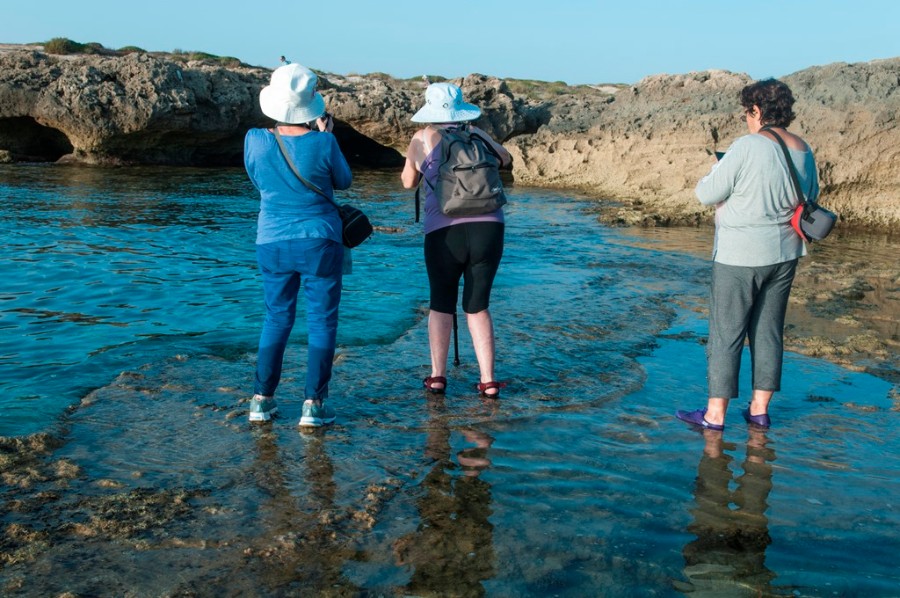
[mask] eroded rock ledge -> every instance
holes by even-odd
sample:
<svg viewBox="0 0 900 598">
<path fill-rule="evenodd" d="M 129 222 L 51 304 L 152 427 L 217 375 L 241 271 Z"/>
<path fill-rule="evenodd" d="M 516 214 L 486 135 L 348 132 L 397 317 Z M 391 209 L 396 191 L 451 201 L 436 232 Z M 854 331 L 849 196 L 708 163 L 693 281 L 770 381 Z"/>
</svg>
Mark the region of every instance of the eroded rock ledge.
<svg viewBox="0 0 900 598">
<path fill-rule="evenodd" d="M 709 221 L 711 215 L 693 197 L 693 185 L 709 170 L 715 150 L 723 150 L 745 130 L 737 100 L 738 90 L 750 80 L 747 76 L 718 70 L 698 73 L 649 76 L 635 85 L 515 91 L 503 80 L 474 74 L 460 81 L 468 99 L 484 108 L 480 125 L 506 144 L 514 156 L 513 178 L 521 184 L 582 190 L 605 200 L 602 218 L 612 222 L 647 225 Z M 259 90 L 268 81 L 270 70 L 245 66 L 228 68 L 203 61 L 183 63 L 140 52 L 123 56 L 50 56 L 32 48 L 0 52 L 0 161 L 53 161 L 108 165 L 133 164 L 240 165 L 243 135 L 248 128 L 270 124 L 256 104 Z M 796 130 L 807 138 L 817 153 L 824 203 L 839 212 L 844 226 L 863 225 L 892 230 L 900 221 L 900 58 L 855 64 L 840 63 L 810 68 L 784 78 L 798 97 Z M 323 73 L 320 88 L 337 120 L 335 132 L 354 165 L 398 168 L 407 144 L 416 127 L 409 119 L 421 103 L 422 81 L 393 79 L 383 75 L 343 76 Z"/>
</svg>

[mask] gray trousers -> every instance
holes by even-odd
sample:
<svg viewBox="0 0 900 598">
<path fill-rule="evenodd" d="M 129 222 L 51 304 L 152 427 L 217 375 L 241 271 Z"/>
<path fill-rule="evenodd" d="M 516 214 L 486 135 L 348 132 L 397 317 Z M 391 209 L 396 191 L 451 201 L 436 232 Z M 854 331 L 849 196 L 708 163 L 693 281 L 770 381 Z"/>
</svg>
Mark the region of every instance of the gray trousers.
<svg viewBox="0 0 900 598">
<path fill-rule="evenodd" d="M 752 389 L 758 390 L 780 391 L 783 355 L 783 329 L 788 300 L 798 259 L 773 265 L 757 267 L 730 266 L 718 263 L 713 263 L 709 323 L 709 340 L 707 345 L 709 398 L 738 398 L 740 364 L 745 339 L 749 338 L 752 367 Z"/>
</svg>

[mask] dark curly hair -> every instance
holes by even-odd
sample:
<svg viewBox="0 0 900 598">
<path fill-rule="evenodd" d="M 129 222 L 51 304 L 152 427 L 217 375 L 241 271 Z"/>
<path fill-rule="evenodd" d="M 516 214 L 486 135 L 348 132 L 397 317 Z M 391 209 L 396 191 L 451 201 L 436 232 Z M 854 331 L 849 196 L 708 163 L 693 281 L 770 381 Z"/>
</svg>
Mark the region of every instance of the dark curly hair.
<svg viewBox="0 0 900 598">
<path fill-rule="evenodd" d="M 740 103 L 747 112 L 757 105 L 762 113 L 762 124 L 771 126 L 788 127 L 796 116 L 792 109 L 795 100 L 789 87 L 784 83 L 774 79 L 768 79 L 758 81 L 743 88 L 740 94 Z"/>
</svg>

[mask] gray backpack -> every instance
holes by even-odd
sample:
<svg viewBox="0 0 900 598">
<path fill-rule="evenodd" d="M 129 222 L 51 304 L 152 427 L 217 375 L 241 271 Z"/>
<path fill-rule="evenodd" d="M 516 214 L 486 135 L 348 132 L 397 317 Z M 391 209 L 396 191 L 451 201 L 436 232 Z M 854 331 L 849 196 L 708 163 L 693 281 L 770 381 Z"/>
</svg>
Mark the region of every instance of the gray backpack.
<svg viewBox="0 0 900 598">
<path fill-rule="evenodd" d="M 471 131 L 465 126 L 449 129 L 436 128 L 441 137 L 439 156 L 439 174 L 433 190 L 439 201 L 442 213 L 449 216 L 471 216 L 494 212 L 507 203 L 499 171 L 501 159 L 489 142 L 484 139 L 477 133 Z"/>
</svg>

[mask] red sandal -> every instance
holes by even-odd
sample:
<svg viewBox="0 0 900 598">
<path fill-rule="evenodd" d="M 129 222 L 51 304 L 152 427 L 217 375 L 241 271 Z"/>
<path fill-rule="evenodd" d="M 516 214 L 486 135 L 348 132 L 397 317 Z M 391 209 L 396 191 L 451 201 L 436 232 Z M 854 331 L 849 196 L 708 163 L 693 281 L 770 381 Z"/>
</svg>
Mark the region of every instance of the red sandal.
<svg viewBox="0 0 900 598">
<path fill-rule="evenodd" d="M 444 394 L 447 386 L 447 381 L 445 377 L 441 376 L 432 377 L 430 376 L 423 379 L 423 385 L 427 391 L 433 394 Z M 433 384 L 440 384 L 444 386 L 438 388 L 434 387 Z"/>
<path fill-rule="evenodd" d="M 478 383 L 476 386 L 482 397 L 491 398 L 498 398 L 500 394 L 500 389 L 506 386 L 506 383 L 494 381 L 488 381 L 490 382 Z M 498 392 L 492 393 L 488 393 L 487 390 L 495 390 Z"/>
</svg>

